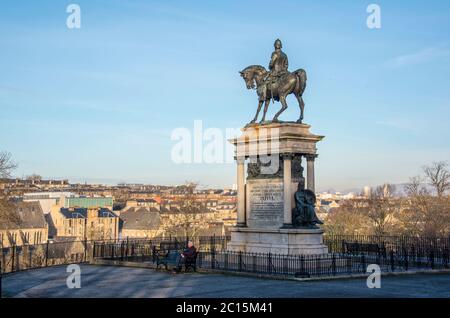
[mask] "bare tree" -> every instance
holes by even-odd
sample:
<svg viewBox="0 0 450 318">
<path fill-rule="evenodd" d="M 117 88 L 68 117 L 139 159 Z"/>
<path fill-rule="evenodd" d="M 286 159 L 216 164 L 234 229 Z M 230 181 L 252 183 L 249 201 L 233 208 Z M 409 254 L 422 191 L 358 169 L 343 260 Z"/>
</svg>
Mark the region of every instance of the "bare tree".
<svg viewBox="0 0 450 318">
<path fill-rule="evenodd" d="M 328 235 L 357 235 L 359 234 L 363 235 L 368 233 L 369 222 L 363 213 L 361 213 L 362 209 L 366 208 L 366 201 L 358 199 L 344 200 L 339 207 L 331 210 L 323 227 Z"/>
<path fill-rule="evenodd" d="M 11 177 L 11 173 L 17 166 L 17 164 L 13 161 L 10 153 L 5 151 L 0 151 L 0 178 L 7 178 Z"/>
<path fill-rule="evenodd" d="M 28 176 L 27 175 L 26 179 L 32 181 L 40 181 L 42 180 L 42 176 L 41 176 L 37 174 L 33 174 Z"/>
<path fill-rule="evenodd" d="M 394 196 L 395 189 L 392 185 L 386 184 L 373 189 L 365 198 L 354 200 L 348 200 L 342 203 L 340 207 L 328 217 L 325 226 L 328 233 L 343 234 L 360 234 L 424 236 L 448 236 L 450 232 L 450 197 L 445 195 L 445 191 L 449 190 L 450 176 L 445 162 L 438 162 L 424 168 L 425 177 L 417 176 L 411 178 L 404 188 L 406 196 L 401 198 Z M 425 186 L 427 181 L 434 187 L 438 196 L 432 196 Z"/>
<path fill-rule="evenodd" d="M 180 204 L 180 212 L 169 213 L 167 218 L 163 222 L 162 226 L 165 234 L 187 237 L 192 239 L 198 237 L 201 231 L 202 230 L 207 228 L 209 224 L 207 219 L 205 217 L 206 207 L 201 204 L 195 194 L 195 190 L 198 184 L 193 182 L 186 182 L 186 184 L 182 187 L 184 192 L 183 198 Z"/>
<path fill-rule="evenodd" d="M 404 190 L 405 190 L 407 196 L 410 197 L 421 195 L 427 195 L 429 194 L 427 190 L 423 185 L 424 181 L 425 181 L 423 177 L 419 176 L 415 176 L 410 178 L 408 183 L 404 186 Z"/>
<path fill-rule="evenodd" d="M 361 211 L 366 214 L 372 225 L 373 234 L 378 235 L 384 235 L 393 231 L 394 232 L 393 221 L 400 207 L 398 200 L 394 199 L 395 187 L 389 184 L 385 184 L 378 187 L 370 193 L 369 197 L 366 199 L 367 207 Z"/>
<path fill-rule="evenodd" d="M 424 178 L 420 176 L 411 177 L 411 178 L 404 188 L 406 196 L 402 202 L 402 207 L 398 217 L 401 225 L 400 234 L 411 235 L 415 236 L 422 235 L 424 231 L 424 224 L 426 223 L 427 215 L 430 213 L 429 204 L 430 203 L 428 190 L 424 187 Z"/>
<path fill-rule="evenodd" d="M 448 169 L 448 163 L 444 161 L 440 161 L 438 162 L 433 162 L 431 165 L 423 167 L 424 172 L 426 177 L 430 184 L 436 191 L 438 197 L 441 197 L 450 187 L 450 173 Z"/>
<path fill-rule="evenodd" d="M 402 234 L 417 236 L 444 236 L 450 234 L 450 198 L 443 196 L 433 197 L 423 185 L 423 178 L 419 177 L 413 177 L 405 187 L 405 191 L 407 195 L 403 200 L 401 211 L 399 214 L 399 220 L 402 225 Z"/>
<path fill-rule="evenodd" d="M 19 224 L 21 221 L 17 213 L 15 213 L 15 209 L 14 204 L 10 201 L 6 192 L 0 188 L 0 223 L 7 226 L 12 225 Z M 8 178 L 11 176 L 11 172 L 17 167 L 17 163 L 13 162 L 10 152 L 2 151 L 0 153 L 0 178 Z"/>
</svg>

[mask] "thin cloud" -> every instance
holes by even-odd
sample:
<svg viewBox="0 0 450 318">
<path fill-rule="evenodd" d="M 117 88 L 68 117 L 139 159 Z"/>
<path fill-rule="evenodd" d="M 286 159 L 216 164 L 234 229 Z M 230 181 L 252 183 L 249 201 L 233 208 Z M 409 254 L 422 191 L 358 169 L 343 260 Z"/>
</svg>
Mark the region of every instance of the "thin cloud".
<svg viewBox="0 0 450 318">
<path fill-rule="evenodd" d="M 450 49 L 445 48 L 429 47 L 431 48 L 426 48 L 414 53 L 402 55 L 396 57 L 388 61 L 387 65 L 391 67 L 401 67 L 419 64 L 428 62 L 440 58 L 445 57 L 450 55 Z"/>
<path fill-rule="evenodd" d="M 410 129 L 414 126 L 412 122 L 410 120 L 402 119 L 385 119 L 387 120 L 382 120 L 376 121 L 377 126 L 378 125 L 385 126 L 398 129 Z"/>
<path fill-rule="evenodd" d="M 0 93 L 11 94 L 29 95 L 33 95 L 33 93 L 29 91 L 25 90 L 21 88 L 7 85 L 1 85 L 0 83 Z"/>
</svg>

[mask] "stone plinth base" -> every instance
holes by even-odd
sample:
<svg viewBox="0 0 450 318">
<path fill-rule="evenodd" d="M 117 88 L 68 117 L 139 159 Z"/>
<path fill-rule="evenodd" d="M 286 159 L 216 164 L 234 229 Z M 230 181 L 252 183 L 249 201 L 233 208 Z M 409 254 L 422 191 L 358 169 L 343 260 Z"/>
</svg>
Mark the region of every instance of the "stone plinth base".
<svg viewBox="0 0 450 318">
<path fill-rule="evenodd" d="M 256 253 L 269 253 L 278 254 L 299 255 L 328 254 L 327 246 L 323 245 L 323 230 L 319 229 L 268 229 L 240 228 L 237 227 L 231 230 L 231 239 L 226 248 L 231 251 L 238 251 Z"/>
</svg>

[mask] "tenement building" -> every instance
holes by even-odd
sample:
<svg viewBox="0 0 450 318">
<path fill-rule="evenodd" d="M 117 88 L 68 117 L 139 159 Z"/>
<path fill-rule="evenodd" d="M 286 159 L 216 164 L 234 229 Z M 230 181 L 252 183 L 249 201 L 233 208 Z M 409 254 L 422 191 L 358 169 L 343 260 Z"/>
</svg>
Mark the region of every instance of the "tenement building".
<svg viewBox="0 0 450 318">
<path fill-rule="evenodd" d="M 9 223 L 11 224 L 0 223 L 0 246 L 5 248 L 13 246 L 19 246 L 31 244 L 38 244 L 45 243 L 48 238 L 48 226 L 39 203 L 35 202 L 18 202 L 13 204 L 13 211 L 17 218 L 13 218 L 17 221 Z"/>
<path fill-rule="evenodd" d="M 107 239 L 117 239 L 119 235 L 119 217 L 108 208 L 100 207 L 92 207 L 88 208 L 82 207 L 69 207 L 69 208 L 54 206 L 50 214 L 49 229 L 49 234 L 51 238 L 62 237 L 72 237 L 76 239 L 98 240 Z"/>
<path fill-rule="evenodd" d="M 159 235 L 161 231 L 160 227 L 161 223 L 160 214 L 159 210 L 155 207 L 147 206 L 129 206 L 122 210 L 120 216 L 120 221 L 121 237 L 124 238 L 128 237 L 131 238 L 151 238 Z"/>
</svg>

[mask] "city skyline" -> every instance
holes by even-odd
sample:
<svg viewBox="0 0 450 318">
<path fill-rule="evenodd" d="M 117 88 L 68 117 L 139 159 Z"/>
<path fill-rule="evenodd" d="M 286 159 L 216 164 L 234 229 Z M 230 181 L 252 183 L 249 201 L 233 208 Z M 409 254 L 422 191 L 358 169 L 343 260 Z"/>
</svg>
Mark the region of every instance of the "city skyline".
<svg viewBox="0 0 450 318">
<path fill-rule="evenodd" d="M 366 25 L 368 3 L 360 1 L 329 2 L 325 3 L 282 1 L 287 10 L 279 17 L 264 9 L 265 5 L 255 1 L 218 3 L 193 2 L 177 3 L 155 1 L 150 4 L 142 1 L 77 1 L 81 9 L 81 29 L 66 28 L 66 1 L 42 1 L 21 6 L 4 3 L 0 12 L 0 48 L 2 52 L 0 87 L 1 114 L 0 119 L 1 150 L 9 150 L 20 167 L 13 174 L 20 177 L 36 173 L 46 177 L 100 183 L 132 182 L 162 184 L 183 184 L 187 179 L 208 187 L 231 187 L 235 182 L 235 163 L 211 164 L 174 164 L 171 159 L 171 151 L 175 143 L 171 138 L 173 130 L 182 127 L 192 130 L 195 120 L 202 120 L 204 128 L 239 129 L 253 117 L 256 99 L 253 91 L 247 91 L 238 71 L 255 62 L 267 67 L 273 42 L 278 36 L 283 42 L 283 50 L 290 56 L 290 69 L 304 68 L 309 75 L 305 95 L 305 122 L 312 125 L 312 132 L 327 137 L 317 145 L 320 155 L 316 162 L 317 190 L 333 189 L 341 190 L 385 183 L 402 183 L 421 172 L 421 166 L 450 158 L 449 127 L 447 123 L 450 113 L 450 44 L 448 40 L 450 3 L 433 0 L 433 10 L 425 3 L 399 4 L 380 0 L 382 29 L 370 30 Z M 280 119 L 291 120 L 297 117 L 298 108 L 292 99 L 288 99 L 289 107 Z M 167 88 L 174 73 L 181 74 L 185 84 L 175 91 Z M 278 110 L 278 104 L 270 104 L 270 117 Z M 201 96 L 195 93 L 198 87 L 205 88 Z"/>
</svg>

